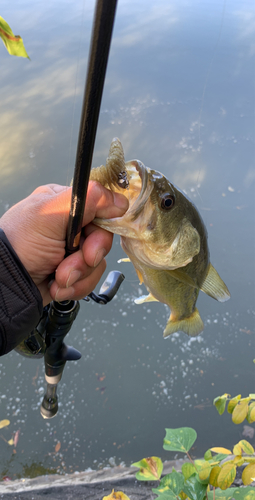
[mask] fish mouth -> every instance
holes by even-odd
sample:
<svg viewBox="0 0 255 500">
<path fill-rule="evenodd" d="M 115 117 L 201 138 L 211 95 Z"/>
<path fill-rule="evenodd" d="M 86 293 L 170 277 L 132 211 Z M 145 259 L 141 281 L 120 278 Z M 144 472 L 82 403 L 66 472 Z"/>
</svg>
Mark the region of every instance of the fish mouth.
<svg viewBox="0 0 255 500">
<path fill-rule="evenodd" d="M 125 163 L 125 169 L 127 176 L 128 181 L 125 194 L 129 199 L 129 208 L 125 215 L 129 216 L 134 222 L 140 214 L 149 198 L 153 189 L 154 185 L 153 181 L 153 177 L 150 170 L 139 160 L 132 160 Z"/>
<path fill-rule="evenodd" d="M 112 218 L 113 219 L 95 218 L 93 223 L 113 233 L 118 234 L 123 237 L 127 237 L 133 239 L 139 239 L 140 234 L 143 230 L 144 222 L 143 213 L 150 213 L 153 207 L 149 201 L 149 199 L 154 187 L 154 177 L 153 172 L 148 168 L 139 160 L 132 160 L 125 163 L 117 173 L 117 182 L 115 181 L 113 186 L 113 190 L 124 195 L 129 200 L 129 207 L 122 217 Z"/>
</svg>

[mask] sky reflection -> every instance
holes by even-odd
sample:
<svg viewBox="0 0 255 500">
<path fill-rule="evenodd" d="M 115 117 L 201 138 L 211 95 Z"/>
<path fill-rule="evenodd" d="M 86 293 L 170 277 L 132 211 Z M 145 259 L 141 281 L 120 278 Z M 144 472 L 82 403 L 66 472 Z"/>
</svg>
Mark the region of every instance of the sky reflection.
<svg viewBox="0 0 255 500">
<path fill-rule="evenodd" d="M 215 435 L 218 442 L 227 447 L 238 441 L 242 429 L 229 425 L 229 416 L 218 418 L 212 406 L 212 399 L 224 392 L 247 394 L 252 391 L 255 323 L 254 190 L 255 177 L 254 154 L 254 90 L 255 14 L 253 1 L 170 0 L 119 0 L 93 159 L 94 167 L 104 163 L 113 137 L 121 138 L 127 160 L 138 158 L 150 167 L 160 171 L 187 193 L 200 210 L 208 231 L 211 261 L 230 289 L 232 300 L 222 305 L 200 293 L 198 307 L 205 324 L 205 333 L 192 341 L 182 333 L 164 341 L 161 334 L 169 313 L 162 304 L 135 306 L 133 299 L 144 292 L 131 265 L 117 265 L 117 260 L 124 256 L 116 237 L 108 261 L 108 270 L 119 268 L 127 276 L 115 301 L 106 307 L 84 304 L 67 341 L 82 351 L 83 359 L 66 367 L 60 389 L 60 413 L 54 422 L 42 423 L 39 410 L 44 387 L 43 363 L 29 363 L 15 353 L 1 360 L 1 418 L 10 418 L 13 431 L 20 428 L 20 448 L 16 458 L 7 464 L 9 450 L 2 446 L 1 465 L 8 468 L 11 475 L 22 474 L 23 468 L 34 462 L 65 472 L 124 462 L 128 464 L 144 456 L 163 453 L 161 445 L 165 427 L 192 426 L 198 430 L 199 438 L 194 454 L 199 457 L 212 444 L 210 436 Z M 18 1 L 15 6 L 4 0 L 1 13 L 16 33 L 22 35 L 31 61 L 10 57 L 1 46 L 0 99 L 0 212 L 27 195 L 40 184 L 55 182 L 68 185 L 73 174 L 94 2 L 53 1 L 50 5 L 44 2 Z M 53 452 L 58 441 L 62 443 L 61 452 Z"/>
</svg>

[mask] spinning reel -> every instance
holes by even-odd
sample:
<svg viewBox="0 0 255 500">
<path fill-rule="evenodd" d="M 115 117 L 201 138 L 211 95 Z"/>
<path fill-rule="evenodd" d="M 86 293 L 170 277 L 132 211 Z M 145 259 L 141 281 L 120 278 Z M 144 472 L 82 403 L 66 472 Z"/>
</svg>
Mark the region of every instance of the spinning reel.
<svg viewBox="0 0 255 500">
<path fill-rule="evenodd" d="M 47 388 L 40 409 L 42 417 L 46 419 L 54 417 L 58 410 L 58 405 L 57 386 L 61 379 L 66 361 L 77 360 L 81 358 L 81 353 L 73 347 L 67 346 L 64 342 L 64 338 L 70 330 L 80 308 L 79 301 L 70 300 L 59 303 L 52 301 L 49 305 L 44 308 L 42 317 L 36 328 L 31 332 L 30 336 L 19 345 L 15 350 L 20 354 L 28 358 L 36 359 L 44 357 L 45 369 L 45 377 L 47 384 Z M 124 275 L 118 271 L 111 271 L 101 287 L 98 295 L 93 292 L 83 299 L 87 302 L 91 299 L 97 303 L 105 305 L 113 299 L 124 279 Z"/>
</svg>

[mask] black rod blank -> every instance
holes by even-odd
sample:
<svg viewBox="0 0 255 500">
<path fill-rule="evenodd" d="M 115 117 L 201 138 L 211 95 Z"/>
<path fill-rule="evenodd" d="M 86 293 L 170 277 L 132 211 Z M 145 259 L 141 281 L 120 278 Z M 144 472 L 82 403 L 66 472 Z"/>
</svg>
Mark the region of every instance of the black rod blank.
<svg viewBox="0 0 255 500">
<path fill-rule="evenodd" d="M 86 80 L 80 125 L 73 182 L 72 200 L 67 231 L 67 235 L 66 254 L 68 255 L 76 251 L 79 247 L 79 243 L 88 185 L 93 153 L 97 127 L 103 90 L 112 34 L 117 0 L 97 0 L 94 17 L 88 66 Z"/>
</svg>

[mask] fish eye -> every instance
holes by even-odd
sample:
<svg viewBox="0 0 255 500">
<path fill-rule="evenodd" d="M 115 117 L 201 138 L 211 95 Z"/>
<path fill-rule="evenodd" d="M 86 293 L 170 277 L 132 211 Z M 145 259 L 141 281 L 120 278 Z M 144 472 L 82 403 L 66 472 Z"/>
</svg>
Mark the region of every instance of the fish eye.
<svg viewBox="0 0 255 500">
<path fill-rule="evenodd" d="M 168 193 L 166 193 L 161 199 L 161 208 L 165 210 L 167 210 L 171 209 L 174 205 L 175 200 L 174 196 L 173 196 Z"/>
</svg>

